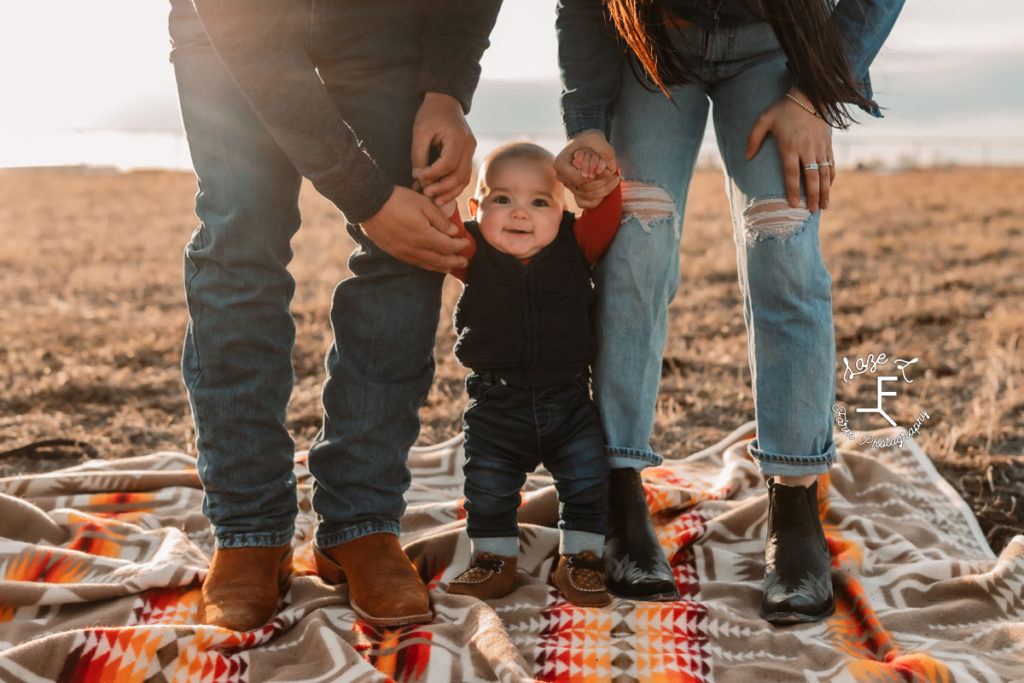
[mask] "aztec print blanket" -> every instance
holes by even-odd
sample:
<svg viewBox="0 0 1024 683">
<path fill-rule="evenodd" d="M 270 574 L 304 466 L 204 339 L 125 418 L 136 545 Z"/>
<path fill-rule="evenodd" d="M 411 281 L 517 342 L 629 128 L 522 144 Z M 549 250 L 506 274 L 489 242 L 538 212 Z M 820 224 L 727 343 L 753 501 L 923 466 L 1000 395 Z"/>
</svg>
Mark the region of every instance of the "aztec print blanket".
<svg viewBox="0 0 1024 683">
<path fill-rule="evenodd" d="M 816 624 L 774 627 L 758 618 L 767 492 L 743 447 L 753 428 L 746 424 L 716 446 L 645 472 L 647 498 L 663 548 L 670 557 L 683 599 L 670 603 L 643 603 L 617 599 L 604 609 L 574 607 L 547 582 L 557 552 L 556 497 L 545 472 L 532 474 L 524 491 L 520 586 L 510 596 L 487 604 L 442 590 L 470 559 L 461 506 L 461 438 L 411 452 L 409 462 L 414 474 L 402 541 L 430 584 L 437 618 L 429 625 L 380 631 L 357 619 L 348 607 L 346 589 L 326 586 L 317 576 L 311 554 L 310 478 L 302 454 L 297 459 L 301 505 L 295 541 L 297 575 L 276 619 L 258 631 L 243 633 L 194 624 L 199 587 L 212 551 L 211 529 L 201 512 L 202 495 L 192 458 L 175 452 L 111 461 L 96 461 L 52 473 L 0 479 L 0 681 L 40 681 L 564 681 L 1002 681 L 1024 680 L 1024 535 L 1014 539 L 998 558 L 992 554 L 966 505 L 940 477 L 914 441 L 888 448 L 861 447 L 837 434 L 840 462 L 822 482 L 820 504 L 832 555 L 838 609 L 833 617 Z"/>
</svg>

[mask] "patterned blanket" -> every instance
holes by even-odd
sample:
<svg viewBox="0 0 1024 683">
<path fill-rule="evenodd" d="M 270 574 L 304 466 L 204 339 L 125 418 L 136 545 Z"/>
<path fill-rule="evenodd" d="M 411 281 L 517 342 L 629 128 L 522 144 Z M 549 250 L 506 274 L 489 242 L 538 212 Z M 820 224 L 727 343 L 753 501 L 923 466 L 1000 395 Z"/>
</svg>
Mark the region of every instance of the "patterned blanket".
<svg viewBox="0 0 1024 683">
<path fill-rule="evenodd" d="M 211 529 L 200 511 L 202 497 L 192 457 L 168 452 L 115 461 L 99 461 L 47 474 L 0 479 L 0 681 L 38 681 L 608 681 L 999 681 L 1024 680 L 1024 536 L 1019 536 L 995 558 L 965 504 L 939 476 L 914 441 L 877 449 L 842 438 L 838 465 L 822 480 L 820 505 L 833 558 L 837 614 L 818 624 L 774 628 L 758 617 L 767 492 L 743 447 L 753 428 L 746 424 L 714 447 L 645 472 L 645 489 L 661 543 L 670 557 L 683 599 L 672 603 L 640 603 L 617 599 L 604 609 L 579 608 L 564 601 L 548 581 L 557 550 L 557 503 L 550 478 L 542 471 L 531 476 L 524 491 L 519 588 L 508 597 L 488 603 L 444 593 L 444 587 L 469 561 L 461 506 L 461 438 L 410 452 L 413 480 L 402 540 L 430 585 L 437 617 L 432 624 L 393 630 L 372 628 L 348 610 L 346 589 L 326 586 L 317 576 L 311 554 L 310 477 L 302 454 L 296 459 L 302 505 L 295 539 L 297 576 L 273 623 L 248 634 L 194 624 L 199 587 L 212 549 Z"/>
</svg>

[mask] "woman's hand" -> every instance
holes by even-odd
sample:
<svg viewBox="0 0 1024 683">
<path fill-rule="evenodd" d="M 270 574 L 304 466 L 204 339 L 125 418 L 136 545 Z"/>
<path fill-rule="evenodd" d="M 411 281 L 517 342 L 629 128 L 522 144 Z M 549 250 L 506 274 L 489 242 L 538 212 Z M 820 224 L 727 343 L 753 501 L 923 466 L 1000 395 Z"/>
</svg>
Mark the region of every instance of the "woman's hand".
<svg viewBox="0 0 1024 683">
<path fill-rule="evenodd" d="M 597 130 L 588 130 L 580 133 L 570 140 L 564 149 L 556 156 L 555 167 L 559 180 L 572 192 L 578 206 L 585 209 L 597 207 L 619 182 L 618 169 L 614 151 L 602 132 Z"/>
<path fill-rule="evenodd" d="M 798 207 L 800 198 L 800 172 L 804 173 L 808 210 L 813 213 L 829 206 L 830 188 L 836 177 L 830 127 L 823 119 L 812 111 L 806 96 L 794 87 L 788 92 L 802 103 L 806 104 L 808 110 L 787 96 L 774 103 L 758 117 L 747 139 L 747 160 L 752 159 L 757 153 L 766 135 L 771 132 L 777 140 L 785 177 L 787 200 L 791 206 Z"/>
</svg>

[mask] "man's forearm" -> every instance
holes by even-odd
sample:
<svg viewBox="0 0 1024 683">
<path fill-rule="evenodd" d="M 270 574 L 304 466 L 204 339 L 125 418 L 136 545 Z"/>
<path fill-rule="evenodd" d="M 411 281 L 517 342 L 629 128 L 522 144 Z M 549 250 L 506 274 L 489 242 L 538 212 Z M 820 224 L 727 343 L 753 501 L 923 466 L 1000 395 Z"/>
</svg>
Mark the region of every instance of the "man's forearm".
<svg viewBox="0 0 1024 683">
<path fill-rule="evenodd" d="M 450 95 L 459 100 L 465 114 L 469 112 L 472 96 L 478 84 L 480 73 L 480 60 L 489 43 L 489 35 L 495 23 L 502 0 L 437 0 L 426 4 L 427 22 L 422 35 L 421 50 L 423 61 L 420 71 L 420 88 L 422 92 L 437 92 Z"/>
<path fill-rule="evenodd" d="M 308 30 L 309 17 L 306 5 L 278 0 L 194 0 L 199 16 L 218 55 L 265 126 L 300 173 L 311 180 L 319 192 L 336 204 L 350 222 L 359 223 L 376 214 L 388 199 L 393 189 L 373 160 L 360 146 L 354 133 L 344 120 L 321 82 L 305 47 L 305 34 Z"/>
</svg>

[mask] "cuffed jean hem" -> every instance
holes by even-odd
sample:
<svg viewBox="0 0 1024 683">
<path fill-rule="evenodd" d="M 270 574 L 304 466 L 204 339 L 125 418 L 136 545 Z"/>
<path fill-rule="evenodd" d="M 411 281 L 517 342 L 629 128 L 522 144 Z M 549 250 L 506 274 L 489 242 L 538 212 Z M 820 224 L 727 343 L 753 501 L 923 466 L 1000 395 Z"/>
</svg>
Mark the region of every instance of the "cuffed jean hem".
<svg viewBox="0 0 1024 683">
<path fill-rule="evenodd" d="M 400 537 L 400 522 L 391 520 L 375 520 L 361 523 L 357 525 L 326 531 L 317 530 L 316 541 L 320 548 L 330 548 L 367 535 L 378 533 L 390 533 Z"/>
<path fill-rule="evenodd" d="M 664 459 L 649 449 L 638 449 L 618 447 L 606 447 L 605 449 L 610 469 L 633 469 L 638 471 L 651 466 L 660 466 Z"/>
<path fill-rule="evenodd" d="M 493 537 L 471 538 L 471 551 L 473 555 L 480 552 L 486 552 L 503 557 L 516 557 L 519 553 L 519 536 L 510 537 Z"/>
<path fill-rule="evenodd" d="M 290 542 L 294 536 L 294 528 L 271 532 L 250 532 L 235 534 L 215 535 L 216 548 L 225 549 L 247 547 L 278 547 Z"/>
<path fill-rule="evenodd" d="M 830 444 L 827 451 L 819 455 L 803 456 L 777 454 L 761 450 L 757 446 L 756 438 L 747 445 L 748 452 L 757 463 L 762 476 L 804 476 L 814 474 L 823 474 L 828 472 L 835 460 L 835 449 L 834 444 Z"/>
<path fill-rule="evenodd" d="M 605 535 L 581 530 L 566 529 L 561 531 L 561 535 L 559 549 L 559 554 L 564 555 L 575 555 L 585 551 L 591 551 L 599 558 L 603 556 L 603 551 L 605 540 Z"/>
</svg>

